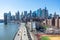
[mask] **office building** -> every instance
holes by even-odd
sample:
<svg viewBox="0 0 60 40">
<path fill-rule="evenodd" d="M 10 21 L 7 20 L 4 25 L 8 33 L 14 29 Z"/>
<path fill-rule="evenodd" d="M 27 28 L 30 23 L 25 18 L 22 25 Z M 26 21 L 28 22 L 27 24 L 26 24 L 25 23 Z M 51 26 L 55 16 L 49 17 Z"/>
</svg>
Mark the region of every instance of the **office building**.
<svg viewBox="0 0 60 40">
<path fill-rule="evenodd" d="M 32 16 L 32 11 L 30 9 L 30 14 L 29 12 L 30 15 L 30 19 Z"/>
<path fill-rule="evenodd" d="M 4 24 L 7 24 L 7 13 L 4 13 Z"/>
<path fill-rule="evenodd" d="M 24 17 L 27 17 L 27 11 L 24 11 Z"/>
<path fill-rule="evenodd" d="M 7 22 L 10 23 L 11 19 L 11 12 L 7 13 Z"/>
<path fill-rule="evenodd" d="M 19 10 L 16 14 L 16 20 L 20 20 L 19 17 L 20 13 L 19 15 Z"/>
<path fill-rule="evenodd" d="M 40 7 L 36 12 L 36 14 L 38 18 L 42 18 L 42 11 Z"/>
<path fill-rule="evenodd" d="M 32 18 L 36 18 L 37 16 L 36 12 L 35 10 L 32 14 Z"/>
<path fill-rule="evenodd" d="M 20 20 L 23 20 L 24 15 L 22 11 L 20 18 L 22 19 Z"/>
<path fill-rule="evenodd" d="M 43 19 L 47 19 L 48 17 L 48 11 L 45 6 L 45 9 L 42 10 L 42 17 Z"/>
<path fill-rule="evenodd" d="M 13 14 L 12 16 L 12 20 L 15 20 L 15 16 Z"/>
<path fill-rule="evenodd" d="M 52 15 L 51 13 L 48 17 L 48 19 L 52 19 Z"/>
</svg>

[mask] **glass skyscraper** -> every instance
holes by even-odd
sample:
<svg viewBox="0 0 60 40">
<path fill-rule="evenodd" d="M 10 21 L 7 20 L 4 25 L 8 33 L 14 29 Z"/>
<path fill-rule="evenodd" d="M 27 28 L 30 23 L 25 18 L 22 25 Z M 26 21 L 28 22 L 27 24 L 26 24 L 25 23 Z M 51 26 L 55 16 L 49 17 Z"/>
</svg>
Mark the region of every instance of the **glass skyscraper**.
<svg viewBox="0 0 60 40">
<path fill-rule="evenodd" d="M 19 10 L 16 14 L 16 20 L 20 20 L 19 15 L 20 17 Z"/>
<path fill-rule="evenodd" d="M 11 19 L 11 12 L 7 13 L 7 22 L 10 23 Z"/>
<path fill-rule="evenodd" d="M 42 10 L 42 17 L 43 19 L 47 19 L 48 17 L 48 11 L 45 6 L 45 9 Z"/>
<path fill-rule="evenodd" d="M 42 18 L 42 11 L 40 7 L 36 12 L 36 14 L 38 18 Z"/>
<path fill-rule="evenodd" d="M 7 13 L 4 13 L 4 24 L 7 24 Z"/>
</svg>

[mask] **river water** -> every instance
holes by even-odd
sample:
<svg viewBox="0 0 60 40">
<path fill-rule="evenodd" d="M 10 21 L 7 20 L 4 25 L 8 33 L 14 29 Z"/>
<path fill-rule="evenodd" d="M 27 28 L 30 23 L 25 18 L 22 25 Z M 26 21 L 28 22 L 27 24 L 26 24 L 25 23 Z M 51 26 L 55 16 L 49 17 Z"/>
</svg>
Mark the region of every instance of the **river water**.
<svg viewBox="0 0 60 40">
<path fill-rule="evenodd" d="M 0 23 L 0 40 L 13 40 L 13 39 L 15 35 L 18 30 L 19 24 L 15 23 L 11 23 L 6 25 L 3 24 L 5 23 Z"/>
</svg>

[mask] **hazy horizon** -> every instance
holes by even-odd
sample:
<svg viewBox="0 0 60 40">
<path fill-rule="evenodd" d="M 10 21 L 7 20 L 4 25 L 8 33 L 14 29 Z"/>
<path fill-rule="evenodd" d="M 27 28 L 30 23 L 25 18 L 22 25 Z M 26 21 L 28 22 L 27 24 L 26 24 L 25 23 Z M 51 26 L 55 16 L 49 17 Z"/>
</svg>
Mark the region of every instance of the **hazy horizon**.
<svg viewBox="0 0 60 40">
<path fill-rule="evenodd" d="M 8 13 L 10 10 L 13 16 L 18 10 L 20 13 L 24 11 L 28 11 L 29 13 L 29 10 L 33 10 L 32 11 L 36 10 L 40 8 L 44 9 L 46 6 L 48 10 L 48 12 L 53 14 L 55 12 L 60 15 L 60 7 L 59 3 L 60 5 L 60 0 L 0 0 L 0 19 L 3 19 L 4 14 L 3 16 L 4 13 Z"/>
</svg>

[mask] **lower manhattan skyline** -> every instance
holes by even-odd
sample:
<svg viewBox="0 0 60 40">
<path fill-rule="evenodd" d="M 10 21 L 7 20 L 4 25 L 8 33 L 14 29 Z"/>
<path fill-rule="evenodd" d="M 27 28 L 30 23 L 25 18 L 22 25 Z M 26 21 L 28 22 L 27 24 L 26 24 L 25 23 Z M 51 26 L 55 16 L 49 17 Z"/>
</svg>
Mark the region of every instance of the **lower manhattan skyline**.
<svg viewBox="0 0 60 40">
<path fill-rule="evenodd" d="M 55 12 L 60 15 L 60 4 L 59 6 L 60 2 L 59 4 L 60 0 L 0 0 L 0 19 L 3 19 L 3 15 L 4 13 L 8 13 L 10 10 L 12 15 L 14 15 L 18 10 L 20 13 L 24 11 L 28 11 L 29 13 L 30 10 L 34 11 L 40 8 L 44 9 L 46 6 L 49 13 L 50 15 L 50 13 L 53 14 L 55 13 L 53 12 Z"/>
<path fill-rule="evenodd" d="M 0 0 L 0 40 L 60 40 L 60 0 Z"/>
</svg>

